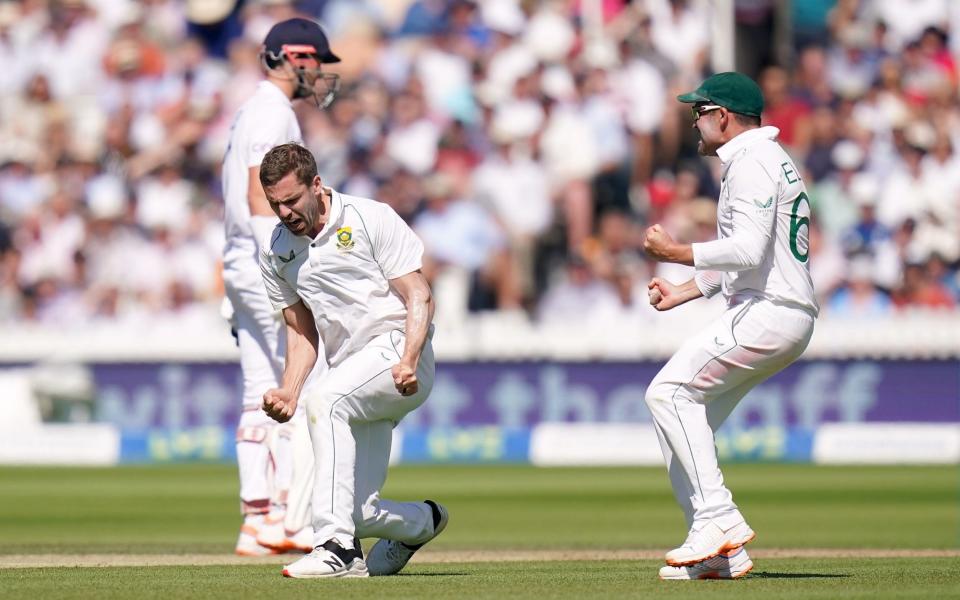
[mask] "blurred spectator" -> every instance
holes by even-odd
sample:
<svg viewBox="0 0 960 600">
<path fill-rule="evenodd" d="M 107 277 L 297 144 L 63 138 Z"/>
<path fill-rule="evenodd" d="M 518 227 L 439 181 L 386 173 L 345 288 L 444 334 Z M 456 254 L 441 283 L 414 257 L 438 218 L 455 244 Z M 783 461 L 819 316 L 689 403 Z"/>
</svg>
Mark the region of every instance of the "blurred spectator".
<svg viewBox="0 0 960 600">
<path fill-rule="evenodd" d="M 852 181 L 850 200 L 855 204 L 858 210 L 858 218 L 842 235 L 842 245 L 847 256 L 852 256 L 862 253 L 875 254 L 880 246 L 889 242 L 891 236 L 890 229 L 884 224 L 878 221 L 876 205 L 878 189 L 868 174 L 858 177 Z"/>
<path fill-rule="evenodd" d="M 654 48 L 673 62 L 674 67 L 680 72 L 680 79 L 685 83 L 698 79 L 706 63 L 709 39 L 709 18 L 704 4 L 687 0 L 650 0 L 647 4 L 651 20 L 653 34 L 652 39 Z"/>
<path fill-rule="evenodd" d="M 825 235 L 822 231 L 816 220 L 811 223 L 809 234 L 809 254 L 810 270 L 816 296 L 820 306 L 826 306 L 831 296 L 842 284 L 847 274 L 848 265 L 847 260 L 835 238 Z"/>
<path fill-rule="evenodd" d="M 450 177 L 442 173 L 431 176 L 426 182 L 426 209 L 413 220 L 413 227 L 425 244 L 425 272 L 430 281 L 447 268 L 461 269 L 468 276 L 467 307 L 472 310 L 495 309 L 515 309 L 521 306 L 520 291 L 516 272 L 507 252 L 506 237 L 497 222 L 480 206 L 471 200 L 454 198 L 454 187 Z"/>
<path fill-rule="evenodd" d="M 863 165 L 865 157 L 863 150 L 856 143 L 849 140 L 842 140 L 836 144 L 830 154 L 831 165 L 836 170 L 833 174 L 810 188 L 812 206 L 816 220 L 825 232 L 832 237 L 836 237 L 857 223 L 859 211 L 861 218 L 867 218 L 872 221 L 874 216 L 872 210 L 865 212 L 863 207 L 875 205 L 881 190 L 876 178 L 867 173 L 857 173 Z"/>
<path fill-rule="evenodd" d="M 650 271 L 639 250 L 642 236 L 641 231 L 637 224 L 627 213 L 619 211 L 608 211 L 601 216 L 595 237 L 584 244 L 582 256 L 588 261 L 594 274 L 599 278 L 607 281 L 616 288 L 623 311 L 632 311 L 646 302 L 645 286 L 649 280 Z"/>
<path fill-rule="evenodd" d="M 537 238 L 545 233 L 553 222 L 553 204 L 545 171 L 532 155 L 531 148 L 526 141 L 539 125 L 540 117 L 517 105 L 508 105 L 497 110 L 493 118 L 491 137 L 496 146 L 473 173 L 473 193 L 482 204 L 488 207 L 506 232 L 525 297 L 534 297 L 534 263 Z"/>
<path fill-rule="evenodd" d="M 538 308 L 539 321 L 544 324 L 565 325 L 603 320 L 606 315 L 618 312 L 621 301 L 616 288 L 608 282 L 597 277 L 586 260 L 582 256 L 574 255 L 567 261 L 564 274 L 557 283 L 550 288 L 541 301 Z"/>
<path fill-rule="evenodd" d="M 943 284 L 936 267 L 932 270 L 927 267 L 926 261 L 920 260 L 911 260 L 905 265 L 902 285 L 894 292 L 893 297 L 894 302 L 898 308 L 909 308 L 950 309 L 955 307 L 956 301 L 947 287 Z"/>
<path fill-rule="evenodd" d="M 946 132 L 936 132 L 933 137 L 932 146 L 921 162 L 923 188 L 926 192 L 923 216 L 918 228 L 917 239 L 921 240 L 927 250 L 944 258 L 947 262 L 954 263 L 960 260 L 960 183 L 960 159 L 954 151 L 953 143 Z"/>
<path fill-rule="evenodd" d="M 914 122 L 904 130 L 904 141 L 899 151 L 900 162 L 888 176 L 878 203 L 876 213 L 876 219 L 889 228 L 894 228 L 908 218 L 920 222 L 932 191 L 923 179 L 922 161 L 927 151 L 934 143 L 935 133 L 931 126 L 924 122 Z"/>
<path fill-rule="evenodd" d="M 878 318 L 889 314 L 892 309 L 892 304 L 889 298 L 877 289 L 872 279 L 873 266 L 871 258 L 867 255 L 861 255 L 856 257 L 849 263 L 844 285 L 832 295 L 826 307 L 828 315 L 843 318 Z"/>
<path fill-rule="evenodd" d="M 815 109 L 811 116 L 811 141 L 803 163 L 809 180 L 807 184 L 809 188 L 819 184 L 839 166 L 838 161 L 848 163 L 857 162 L 855 167 L 847 167 L 847 169 L 859 169 L 865 160 L 860 150 L 859 160 L 853 161 L 854 155 L 850 150 L 841 150 L 842 156 L 835 155 L 836 148 L 840 134 L 838 130 L 839 118 L 832 109 L 822 106 Z"/>
<path fill-rule="evenodd" d="M 393 99 L 390 123 L 385 145 L 386 154 L 403 168 L 417 175 L 424 175 L 434 167 L 440 132 L 434 123 L 427 119 L 424 103 L 419 91 L 411 89 L 400 94 Z"/>
<path fill-rule="evenodd" d="M 137 185 L 135 218 L 137 223 L 149 231 L 157 228 L 178 229 L 188 222 L 190 214 L 190 204 L 193 198 L 193 191 L 191 183 L 183 179 L 177 165 L 169 162 L 160 167 L 153 176 L 146 177 Z"/>
<path fill-rule="evenodd" d="M 867 92 L 877 77 L 880 61 L 883 55 L 882 50 L 873 46 L 870 32 L 865 25 L 850 25 L 839 32 L 839 44 L 834 47 L 830 53 L 828 61 L 828 75 L 830 86 L 836 93 L 844 97 L 859 97 Z"/>
<path fill-rule="evenodd" d="M 261 76 L 257 52 L 264 32 L 277 21 L 301 13 L 322 19 L 347 59 L 337 67 L 345 85 L 330 109 L 300 114 L 305 141 L 317 156 L 323 180 L 346 193 L 382 199 L 419 229 L 427 247 L 426 265 L 460 316 L 470 309 L 527 310 L 548 320 L 576 305 L 627 320 L 646 310 L 644 284 L 650 268 L 639 252 L 638 233 L 647 222 L 662 220 L 679 239 L 709 239 L 715 235 L 715 201 L 722 169 L 696 155 L 689 111 L 674 100 L 711 70 L 711 26 L 722 3 L 688 0 L 589 3 L 545 0 L 354 0 L 142 0 L 0 0 L 0 288 L 0 320 L 38 320 L 64 326 L 99 320 L 140 322 L 165 316 L 194 318 L 217 307 L 221 210 L 219 169 L 233 113 Z M 812 211 L 810 263 L 819 295 L 833 316 L 881 311 L 885 290 L 903 307 L 956 306 L 960 257 L 960 104 L 958 93 L 959 11 L 947 0 L 819 0 L 791 5 L 762 0 L 736 4 L 737 24 L 750 38 L 767 102 L 764 124 L 777 126 L 807 179 Z M 793 47 L 774 48 L 781 17 L 793 18 Z M 682 268 L 662 275 L 675 281 L 689 274 Z M 860 275 L 870 260 L 870 286 Z"/>
<path fill-rule="evenodd" d="M 810 106 L 805 102 L 795 97 L 791 91 L 788 72 L 779 67 L 767 67 L 760 76 L 759 81 L 765 100 L 765 105 L 762 120 L 764 124 L 776 127 L 781 131 L 777 139 L 790 148 L 805 154 L 811 138 Z"/>
<path fill-rule="evenodd" d="M 888 51 L 898 52 L 908 43 L 918 39 L 925 28 L 933 26 L 947 28 L 947 0 L 875 0 L 877 19 L 885 25 L 887 31 L 886 38 Z"/>
<path fill-rule="evenodd" d="M 954 304 L 960 303 L 960 274 L 955 271 L 951 272 L 948 264 L 941 255 L 934 253 L 930 257 L 927 263 L 927 273 L 932 281 L 941 285 L 949 292 L 954 301 Z"/>
</svg>

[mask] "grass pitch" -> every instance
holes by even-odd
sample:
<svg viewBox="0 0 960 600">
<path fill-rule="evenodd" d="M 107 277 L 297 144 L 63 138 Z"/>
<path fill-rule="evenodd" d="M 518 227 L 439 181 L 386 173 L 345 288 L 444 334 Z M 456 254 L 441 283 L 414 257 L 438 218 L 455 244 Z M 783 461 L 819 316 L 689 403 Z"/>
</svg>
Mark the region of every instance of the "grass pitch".
<svg viewBox="0 0 960 600">
<path fill-rule="evenodd" d="M 239 523 L 235 468 L 218 464 L 100 469 L 0 468 L 0 566 L 0 598 L 232 598 L 279 594 L 293 599 L 330 593 L 340 597 L 440 598 L 513 596 L 537 598 L 688 597 L 706 592 L 719 598 L 956 597 L 960 594 L 960 477 L 955 467 L 818 467 L 803 465 L 731 465 L 724 468 L 727 480 L 758 538 L 748 547 L 755 559 L 754 573 L 734 582 L 660 582 L 656 577 L 663 552 L 683 540 L 685 526 L 661 468 L 539 469 L 528 467 L 402 467 L 392 470 L 385 495 L 397 499 L 435 498 L 449 507 L 452 521 L 444 534 L 424 550 L 400 577 L 357 581 L 295 581 L 278 576 L 284 557 L 238 563 L 229 557 Z M 54 566 L 29 568 L 36 565 L 99 564 L 103 567 Z M 81 555 L 105 555 L 85 562 Z"/>
</svg>

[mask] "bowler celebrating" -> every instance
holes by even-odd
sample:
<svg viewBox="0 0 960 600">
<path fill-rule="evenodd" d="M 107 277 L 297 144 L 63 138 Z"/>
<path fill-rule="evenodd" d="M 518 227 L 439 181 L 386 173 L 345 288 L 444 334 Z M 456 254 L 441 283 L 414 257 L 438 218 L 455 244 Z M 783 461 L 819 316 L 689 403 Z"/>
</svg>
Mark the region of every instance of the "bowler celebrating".
<svg viewBox="0 0 960 600">
<path fill-rule="evenodd" d="M 394 425 L 425 401 L 434 382 L 434 356 L 431 342 L 434 305 L 430 288 L 420 271 L 424 244 L 389 206 L 372 200 L 344 195 L 323 186 L 312 154 L 299 144 L 284 144 L 269 151 L 262 161 L 259 177 L 271 207 L 281 220 L 260 258 L 264 282 L 273 305 L 283 312 L 287 333 L 287 356 L 281 387 L 264 393 L 263 410 L 282 423 L 294 415 L 304 383 L 318 357 L 318 337 L 322 340 L 329 369 L 304 399 L 316 461 L 316 480 L 313 498 L 314 551 L 282 570 L 285 576 L 298 578 L 359 577 L 397 573 L 420 546 L 437 536 L 447 524 L 447 509 L 432 501 L 400 503 L 380 498 L 380 491 L 385 481 Z M 358 537 L 381 537 L 364 563 Z"/>
<path fill-rule="evenodd" d="M 676 498 L 683 509 L 689 530 L 685 542 L 665 555 L 667 565 L 659 571 L 662 579 L 736 578 L 747 573 L 753 566 L 743 547 L 755 535 L 736 506 L 719 469 L 713 434 L 748 391 L 798 358 L 809 344 L 818 310 L 808 266 L 810 205 L 799 171 L 776 140 L 778 129 L 759 126 L 764 100 L 756 82 L 741 74 L 730 72 L 712 75 L 694 91 L 677 97 L 680 102 L 693 104 L 694 127 L 700 132 L 699 153 L 719 157 L 723 166 L 718 210 L 718 240 L 684 245 L 676 242 L 657 224 L 647 229 L 644 249 L 655 260 L 695 266 L 696 277 L 678 286 L 655 277 L 650 283 L 650 300 L 657 310 L 668 310 L 696 298 L 722 293 L 729 306 L 720 318 L 682 346 L 651 382 L 646 395 Z"/>
<path fill-rule="evenodd" d="M 261 555 L 289 549 L 310 550 L 313 535 L 306 523 L 308 498 L 303 492 L 310 474 L 296 463 L 310 462 L 292 452 L 290 437 L 300 437 L 290 426 L 279 427 L 260 408 L 263 391 L 276 386 L 282 369 L 282 336 L 276 312 L 269 305 L 258 268 L 260 245 L 268 238 L 277 222 L 266 200 L 258 178 L 260 161 L 269 149 L 278 144 L 302 138 L 291 100 L 310 98 L 320 108 L 330 103 L 337 89 L 338 75 L 322 72 L 322 64 L 339 62 L 320 26 L 310 20 L 295 18 L 275 24 L 266 36 L 260 56 L 265 78 L 234 116 L 223 164 L 222 176 L 225 213 L 224 284 L 233 311 L 243 377 L 243 410 L 236 436 L 241 503 L 244 520 L 236 547 L 237 555 Z M 285 516 L 284 523 L 267 519 L 272 504 Z"/>
</svg>

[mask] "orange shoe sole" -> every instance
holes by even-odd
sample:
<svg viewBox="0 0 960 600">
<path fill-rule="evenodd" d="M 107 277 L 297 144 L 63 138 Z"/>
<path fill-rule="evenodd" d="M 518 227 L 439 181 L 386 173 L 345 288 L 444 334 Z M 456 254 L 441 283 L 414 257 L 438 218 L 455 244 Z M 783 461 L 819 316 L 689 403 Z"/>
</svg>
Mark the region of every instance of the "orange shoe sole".
<svg viewBox="0 0 960 600">
<path fill-rule="evenodd" d="M 734 544 L 726 544 L 717 551 L 713 553 L 698 557 L 692 560 L 677 561 L 673 560 L 667 560 L 665 561 L 667 565 L 676 567 L 687 566 L 712 558 L 724 552 L 730 551 L 745 545 L 754 539 L 756 535 L 754 531 L 745 541 Z"/>
</svg>

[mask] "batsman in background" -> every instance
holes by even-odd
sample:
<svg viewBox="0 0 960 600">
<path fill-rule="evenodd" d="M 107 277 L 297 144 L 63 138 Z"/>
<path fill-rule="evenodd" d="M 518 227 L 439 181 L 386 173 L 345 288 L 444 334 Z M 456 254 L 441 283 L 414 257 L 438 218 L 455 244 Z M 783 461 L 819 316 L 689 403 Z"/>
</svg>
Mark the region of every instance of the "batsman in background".
<svg viewBox="0 0 960 600">
<path fill-rule="evenodd" d="M 679 286 L 655 277 L 649 284 L 650 301 L 657 310 L 665 311 L 697 298 L 722 293 L 729 305 L 724 314 L 698 335 L 687 341 L 659 372 L 647 389 L 645 400 L 651 411 L 674 493 L 686 517 L 689 532 L 683 544 L 665 554 L 667 566 L 660 569 L 661 579 L 735 578 L 746 574 L 753 566 L 743 546 L 756 535 L 737 508 L 719 470 L 714 434 L 743 396 L 755 386 L 796 360 L 809 344 L 818 310 L 808 265 L 809 201 L 797 167 L 776 140 L 779 129 L 759 126 L 764 101 L 757 83 L 740 73 L 728 72 L 710 76 L 694 91 L 677 97 L 680 102 L 693 104 L 694 126 L 700 134 L 699 153 L 720 158 L 722 165 L 716 241 L 690 244 L 676 243 L 658 223 L 647 229 L 644 250 L 656 260 L 695 266 L 695 277 Z"/>
<path fill-rule="evenodd" d="M 265 76 L 252 97 L 243 104 L 234 118 L 223 163 L 222 180 L 225 209 L 226 242 L 224 252 L 224 279 L 227 298 L 232 306 L 243 377 L 243 410 L 236 437 L 241 503 L 244 520 L 236 547 L 237 555 L 258 555 L 296 549 L 306 552 L 312 548 L 312 531 L 309 525 L 310 484 L 303 479 L 312 475 L 312 464 L 302 465 L 295 448 L 307 448 L 301 455 L 312 461 L 307 434 L 294 425 L 279 426 L 261 410 L 262 394 L 277 385 L 282 371 L 283 340 L 277 312 L 271 307 L 261 278 L 258 260 L 260 243 L 268 238 L 277 221 L 265 197 L 259 178 L 260 160 L 273 146 L 302 138 L 291 101 L 310 98 L 321 109 L 331 102 L 337 89 L 337 75 L 321 73 L 321 64 L 340 61 L 331 51 L 326 36 L 315 22 L 297 18 L 278 23 L 268 32 L 260 55 Z"/>
</svg>

